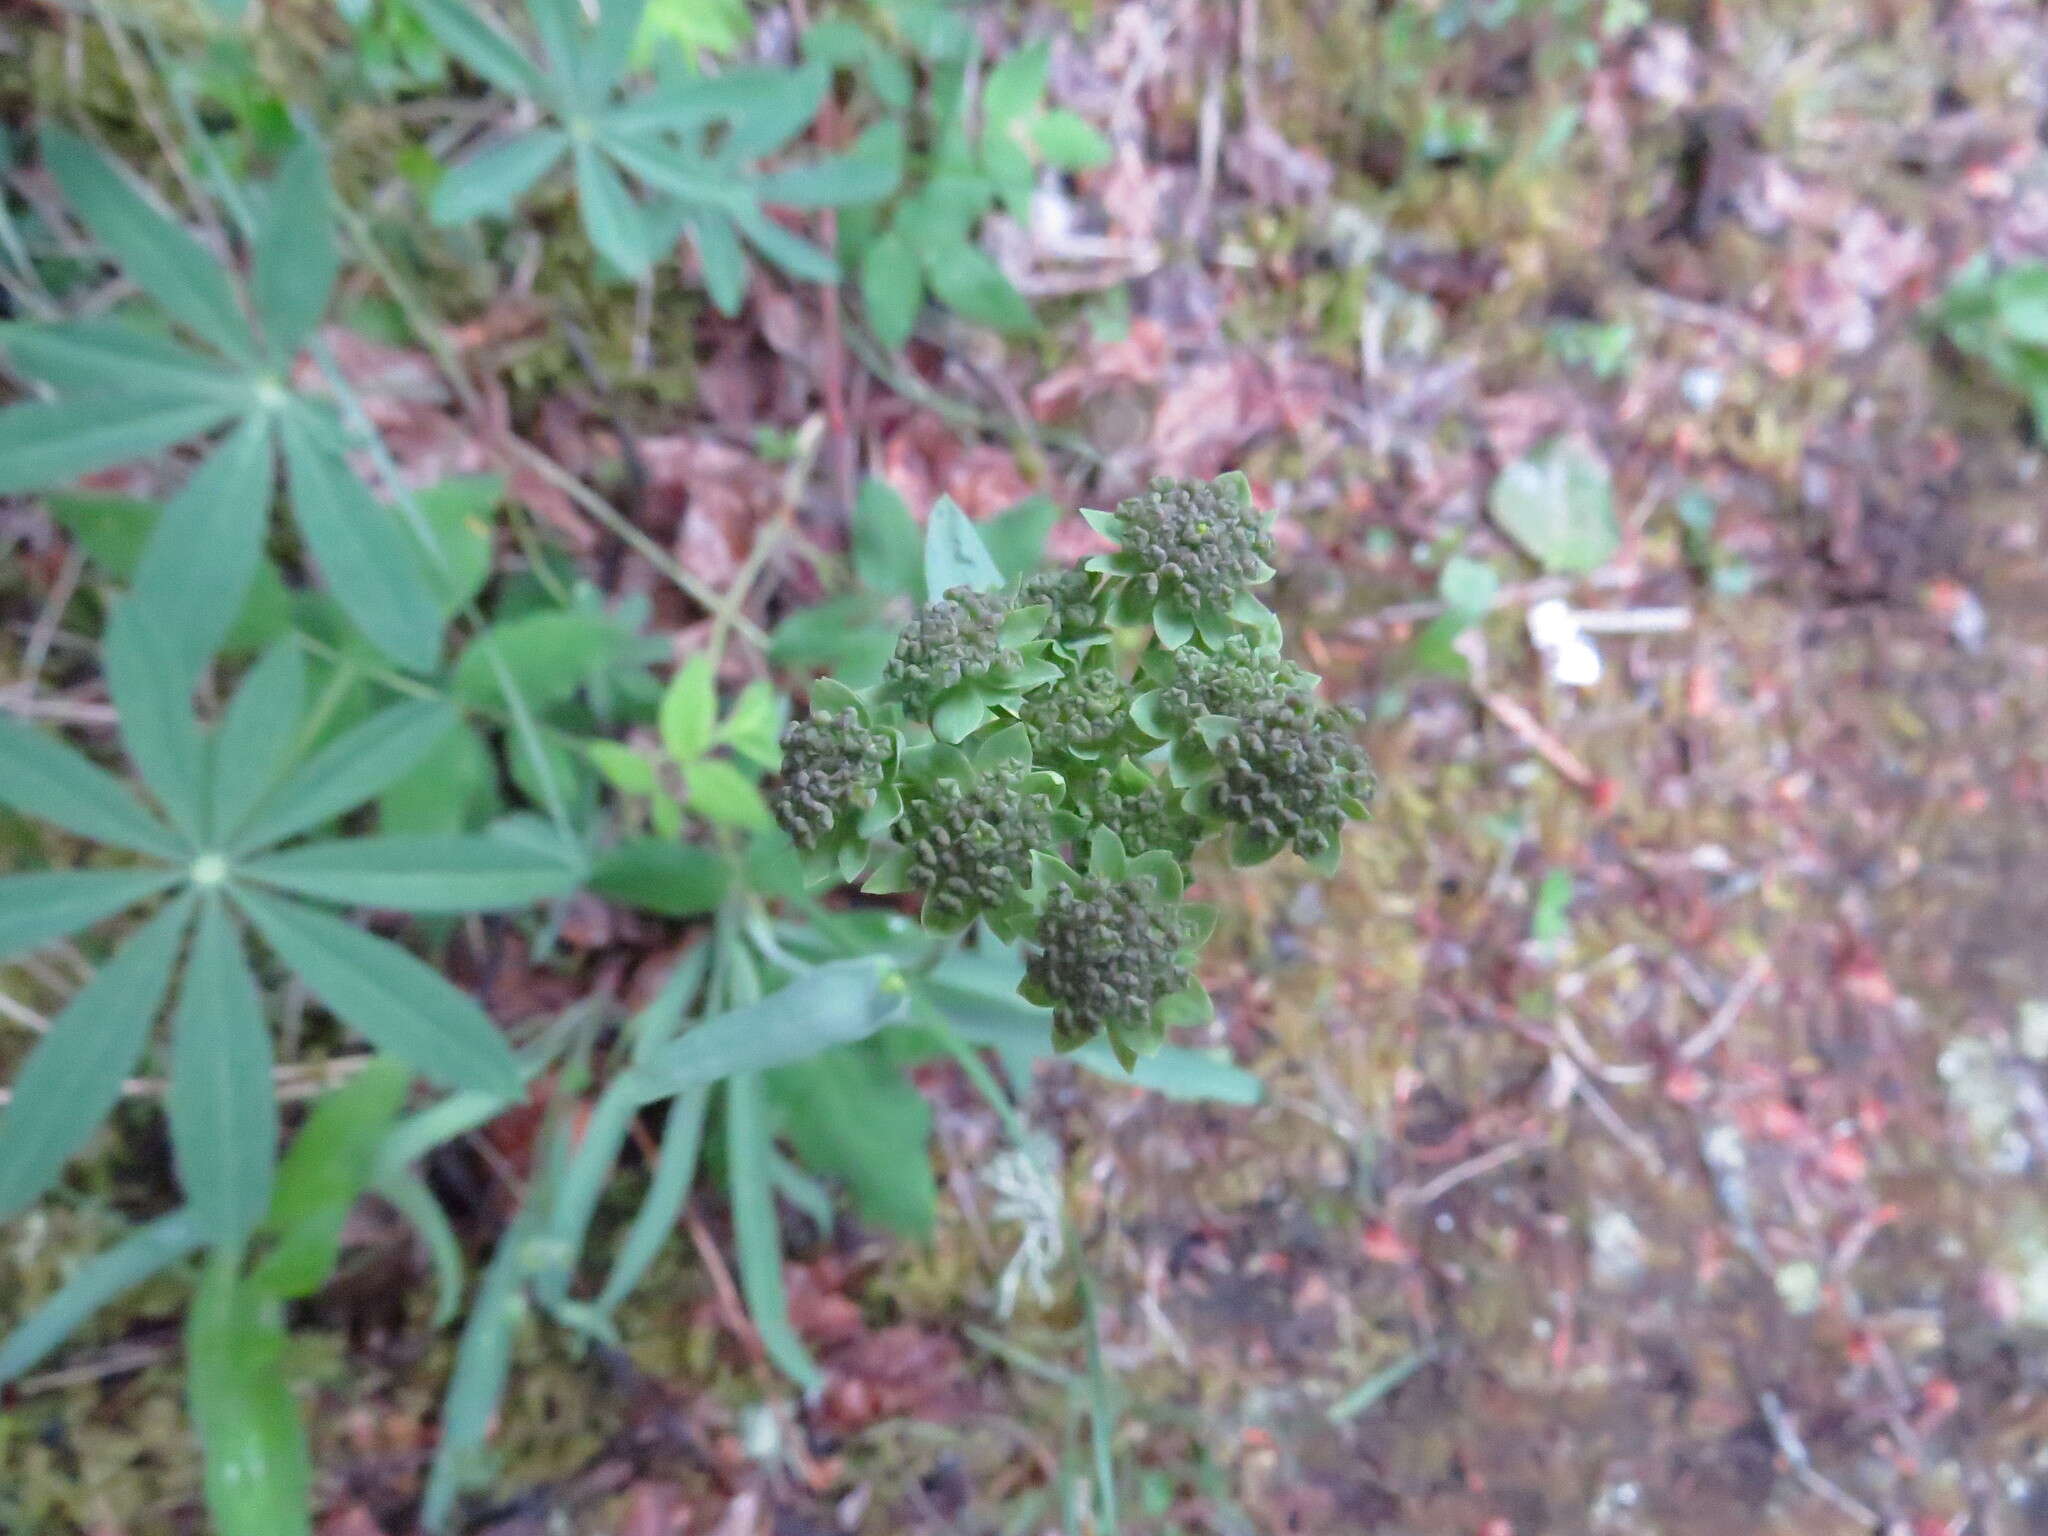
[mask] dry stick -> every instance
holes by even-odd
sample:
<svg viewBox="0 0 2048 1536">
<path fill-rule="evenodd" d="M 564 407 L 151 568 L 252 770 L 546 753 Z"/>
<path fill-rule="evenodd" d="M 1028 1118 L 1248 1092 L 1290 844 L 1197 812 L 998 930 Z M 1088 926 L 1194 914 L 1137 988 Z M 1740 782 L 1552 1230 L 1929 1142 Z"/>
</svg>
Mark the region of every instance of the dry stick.
<svg viewBox="0 0 2048 1536">
<path fill-rule="evenodd" d="M 1461 1184 L 1492 1171 L 1538 1150 L 1540 1143 L 1534 1140 L 1519 1140 L 1509 1142 L 1458 1164 L 1424 1185 L 1412 1190 L 1397 1190 L 1390 1198 L 1390 1205 L 1402 1208 L 1427 1206 Z"/>
<path fill-rule="evenodd" d="M 1846 1514 L 1864 1529 L 1876 1530 L 1881 1522 L 1879 1514 L 1820 1473 L 1788 1412 L 1775 1392 L 1767 1389 L 1758 1394 L 1758 1403 L 1780 1451 L 1799 1479 L 1810 1491 Z"/>
<path fill-rule="evenodd" d="M 292 1102 L 313 1097 L 353 1078 L 374 1058 L 374 1053 L 362 1052 L 334 1057 L 322 1062 L 279 1066 L 271 1069 L 276 1095 L 280 1101 Z M 167 1080 L 160 1078 L 131 1078 L 124 1080 L 121 1091 L 124 1097 L 159 1097 L 168 1089 Z M 0 1087 L 0 1108 L 12 1102 L 13 1090 Z"/>
<path fill-rule="evenodd" d="M 1706 1026 L 1679 1046 L 1677 1054 L 1681 1060 L 1692 1062 L 1709 1053 L 1730 1031 L 1751 999 L 1773 970 L 1769 958 L 1762 955 L 1755 957 Z"/>
<path fill-rule="evenodd" d="M 1489 712 L 1534 751 L 1573 787 L 1584 793 L 1589 793 L 1595 788 L 1596 777 L 1568 747 L 1545 727 L 1520 703 L 1507 695 L 1494 691 L 1485 691 L 1478 696 Z"/>
</svg>

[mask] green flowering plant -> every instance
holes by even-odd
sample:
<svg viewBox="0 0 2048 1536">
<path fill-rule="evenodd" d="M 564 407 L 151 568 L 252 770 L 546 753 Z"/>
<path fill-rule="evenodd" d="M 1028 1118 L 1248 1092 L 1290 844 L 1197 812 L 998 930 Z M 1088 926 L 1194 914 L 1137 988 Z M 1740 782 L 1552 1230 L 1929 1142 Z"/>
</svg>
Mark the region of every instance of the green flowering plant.
<svg viewBox="0 0 2048 1536">
<path fill-rule="evenodd" d="M 1367 815 L 1375 784 L 1351 713 L 1319 700 L 1316 678 L 1282 656 L 1280 623 L 1252 590 L 1272 577 L 1270 533 L 1241 474 L 1198 483 L 1159 480 L 1111 514 L 1083 513 L 1119 546 L 1076 567 L 1004 581 L 959 508 L 942 499 L 927 526 L 926 590 L 945 594 L 910 617 L 879 683 L 862 693 L 826 679 L 812 685 L 809 713 L 784 729 L 782 778 L 770 806 L 820 881 L 859 881 L 865 894 L 916 893 L 927 930 L 954 935 L 977 923 L 1024 950 L 1023 998 L 1051 1010 L 1054 1046 L 1067 1051 L 1103 1037 L 1126 1070 L 1162 1045 L 1167 1031 L 1207 1020 L 1211 1006 L 1194 968 L 1216 914 L 1185 899 L 1186 867 L 1199 847 L 1220 841 L 1240 866 L 1293 850 L 1326 875 L 1335 871 L 1345 822 Z"/>
</svg>

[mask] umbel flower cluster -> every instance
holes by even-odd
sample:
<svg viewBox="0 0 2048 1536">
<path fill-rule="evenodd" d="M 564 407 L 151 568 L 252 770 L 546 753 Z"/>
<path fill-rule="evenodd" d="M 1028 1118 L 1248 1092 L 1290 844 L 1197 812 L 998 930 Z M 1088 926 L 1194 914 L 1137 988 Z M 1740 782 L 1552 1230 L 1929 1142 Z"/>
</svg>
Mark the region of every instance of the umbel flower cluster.
<svg viewBox="0 0 2048 1536">
<path fill-rule="evenodd" d="M 1184 898 L 1186 868 L 1197 847 L 1221 839 L 1235 864 L 1255 864 L 1290 849 L 1326 873 L 1335 870 L 1344 823 L 1367 814 L 1375 780 L 1356 738 L 1357 717 L 1317 699 L 1315 678 L 1283 658 L 1279 623 L 1252 590 L 1272 577 L 1270 535 L 1241 474 L 1202 484 L 1160 480 L 1110 513 L 1083 513 L 1117 550 L 1004 587 L 950 589 L 909 621 L 880 683 L 862 695 L 828 680 L 813 685 L 810 715 L 786 728 L 775 815 L 818 873 L 878 893 L 916 892 L 927 929 L 952 934 L 978 921 L 1027 950 L 1022 995 L 1052 1010 L 1055 1044 L 1066 1050 L 1103 1036 L 1127 1068 L 1162 1042 L 1167 1030 L 1207 1019 L 1210 1003 L 1193 969 L 1215 913 Z"/>
</svg>

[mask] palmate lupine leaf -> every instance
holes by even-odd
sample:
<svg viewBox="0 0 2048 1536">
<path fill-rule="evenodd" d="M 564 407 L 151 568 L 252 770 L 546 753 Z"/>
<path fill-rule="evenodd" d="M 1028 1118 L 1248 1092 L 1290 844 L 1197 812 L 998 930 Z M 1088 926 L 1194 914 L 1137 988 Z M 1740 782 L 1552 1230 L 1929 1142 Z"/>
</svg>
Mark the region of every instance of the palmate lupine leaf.
<svg viewBox="0 0 2048 1536">
<path fill-rule="evenodd" d="M 109 319 L 0 328 L 12 368 L 58 395 L 0 409 L 0 494 L 53 487 L 241 422 L 158 520 L 136 571 L 133 602 L 157 611 L 168 662 L 184 672 L 179 699 L 234 620 L 260 563 L 261 533 L 274 492 L 278 425 L 303 423 L 312 413 L 291 391 L 292 361 L 326 311 L 339 271 L 325 164 L 318 143 L 305 138 L 287 154 L 265 193 L 262 216 L 252 233 L 251 312 L 246 314 L 227 266 L 136 189 L 123 169 L 76 135 L 52 127 L 43 134 L 44 158 L 66 199 L 103 248 L 198 348 L 148 329 Z M 284 435 L 301 532 L 336 600 L 372 643 L 403 667 L 426 668 L 436 659 L 440 614 L 412 543 L 344 460 L 336 434 L 297 427 Z"/>
<path fill-rule="evenodd" d="M 569 0 L 529 0 L 527 11 L 542 51 L 539 62 L 465 0 L 420 0 L 420 15 L 442 43 L 484 78 L 538 106 L 553 122 L 491 147 L 450 169 L 431 199 L 429 213 L 436 223 L 450 226 L 481 214 L 501 214 L 567 157 L 586 233 L 604 261 L 629 277 L 642 277 L 662 251 L 687 234 L 703 265 L 705 288 L 721 311 L 735 312 L 745 293 L 742 241 L 791 275 L 807 281 L 837 281 L 837 259 L 770 220 L 764 206 L 821 207 L 873 202 L 895 189 L 901 170 L 901 128 L 887 127 L 846 154 L 758 174 L 754 165 L 787 149 L 814 120 L 831 82 L 830 67 L 817 59 L 793 69 L 745 65 L 710 79 L 668 76 L 630 93 L 620 87 L 644 6 L 636 3 L 602 5 L 594 30 Z"/>
<path fill-rule="evenodd" d="M 0 878 L 0 959 L 68 934 L 173 887 L 184 887 L 130 938 L 57 1018 L 24 1067 L 13 1109 L 0 1120 L 0 1212 L 11 1212 L 40 1194 L 117 1098 L 162 1007 L 194 901 L 204 904 L 176 999 L 167 1103 L 175 1161 L 196 1229 L 215 1244 L 240 1245 L 268 1207 L 277 1129 L 268 1028 L 236 912 L 342 1021 L 433 1079 L 501 1099 L 516 1094 L 521 1074 L 508 1045 L 472 1000 L 399 947 L 295 899 L 449 912 L 515 907 L 567 891 L 578 875 L 558 846 L 484 837 L 368 838 L 273 852 L 275 845 L 354 809 L 411 769 L 450 727 L 454 714 L 440 701 L 399 703 L 371 716 L 291 771 L 303 732 L 304 666 L 295 641 L 281 642 L 244 677 L 219 725 L 204 731 L 166 679 L 176 665 L 154 638 L 154 615 L 131 599 L 114 613 L 104 662 L 131 757 L 180 830 L 160 826 L 116 780 L 46 735 L 0 717 L 0 802 L 167 861 L 168 867 L 53 871 Z"/>
</svg>

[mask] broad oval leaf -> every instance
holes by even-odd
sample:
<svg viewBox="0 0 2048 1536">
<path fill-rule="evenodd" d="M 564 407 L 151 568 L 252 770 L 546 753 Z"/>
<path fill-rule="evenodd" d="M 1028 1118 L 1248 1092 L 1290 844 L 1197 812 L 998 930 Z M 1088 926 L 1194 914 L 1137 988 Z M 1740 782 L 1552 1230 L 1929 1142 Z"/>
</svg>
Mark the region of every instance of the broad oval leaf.
<svg viewBox="0 0 2048 1536">
<path fill-rule="evenodd" d="M 717 707 L 712 657 L 705 650 L 693 653 L 676 672 L 660 701 L 657 722 L 663 744 L 673 760 L 688 765 L 711 747 Z"/>
<path fill-rule="evenodd" d="M 269 1204 L 279 1123 L 271 1075 L 273 1052 L 260 998 L 231 921 L 217 895 L 204 901 L 184 975 L 173 1027 L 167 1107 L 175 1165 L 191 1211 L 210 1240 L 221 1247 L 237 1248 L 255 1227 Z"/>
<path fill-rule="evenodd" d="M 164 998 L 190 913 L 189 899 L 173 901 L 134 934 L 56 1016 L 12 1081 L 12 1102 L 0 1120 L 0 1221 L 9 1218 L 39 1198 L 119 1099 L 123 1082 L 136 1064 Z"/>
<path fill-rule="evenodd" d="M 925 586 L 931 600 L 936 600 L 954 587 L 964 586 L 977 591 L 991 591 L 1003 585 L 1002 575 L 970 519 L 950 496 L 941 496 L 931 509 L 925 537 Z"/>
<path fill-rule="evenodd" d="M 265 798 L 257 813 L 227 844 L 235 852 L 265 847 L 331 819 L 375 796 L 411 769 L 455 724 L 454 712 L 437 700 L 412 700 L 390 706 L 336 738 Z"/>
<path fill-rule="evenodd" d="M 522 1082 L 517 1059 L 501 1034 L 473 1000 L 409 953 L 344 921 L 283 899 L 241 888 L 236 897 L 265 940 L 335 1015 L 378 1047 L 446 1086 L 475 1089 L 511 1100 Z"/>
<path fill-rule="evenodd" d="M 179 872 L 162 870 L 70 870 L 21 874 L 0 878 L 0 960 L 11 958 L 91 925 L 172 885 L 179 877 Z"/>
<path fill-rule="evenodd" d="M 151 816 L 121 782 L 45 733 L 0 712 L 0 803 L 94 841 L 105 842 L 174 860 L 185 855 L 188 846 Z"/>
<path fill-rule="evenodd" d="M 513 908 L 567 893 L 575 885 L 575 870 L 543 852 L 485 836 L 386 835 L 316 843 L 257 857 L 237 866 L 239 874 L 318 901 L 426 913 L 462 913 Z"/>
<path fill-rule="evenodd" d="M 851 539 L 854 570 L 861 584 L 882 595 L 908 597 L 915 603 L 925 601 L 922 542 L 918 527 L 901 496 L 886 481 L 871 477 L 863 482 L 852 514 Z"/>
</svg>

